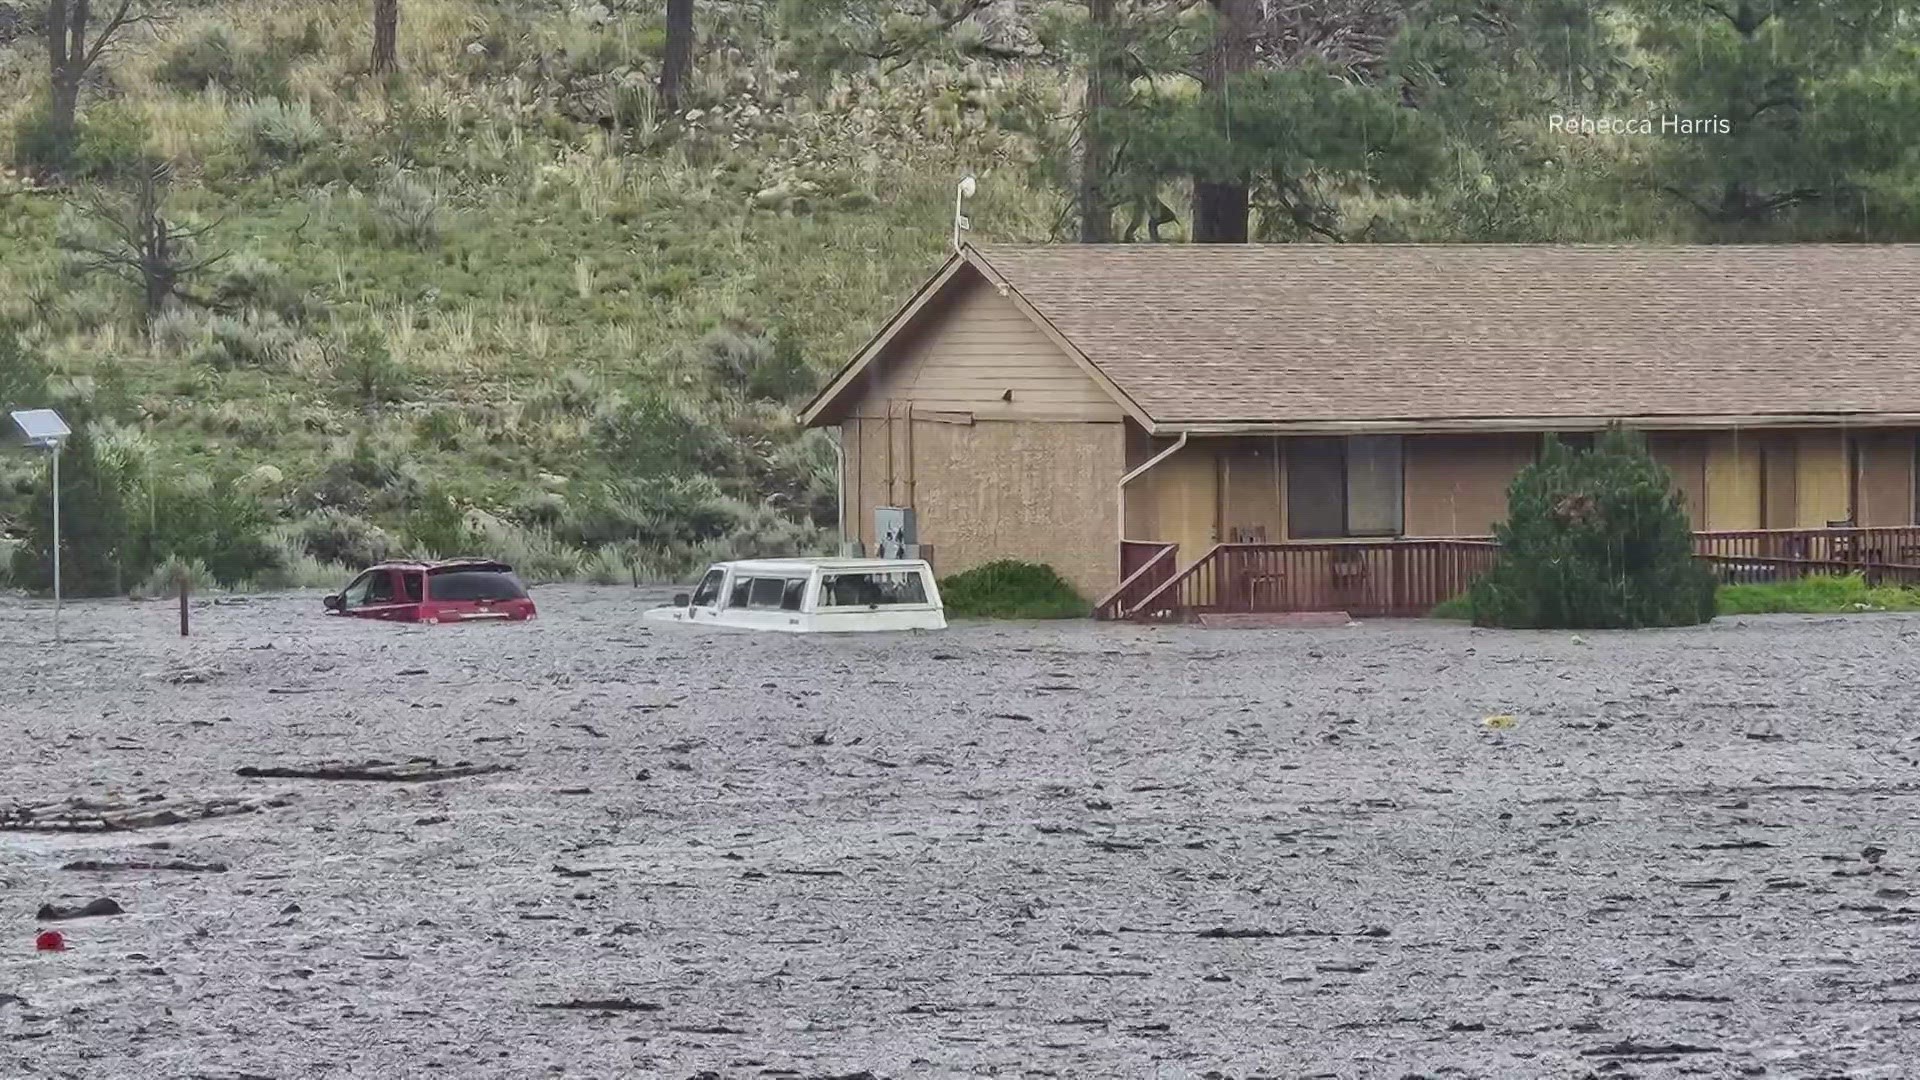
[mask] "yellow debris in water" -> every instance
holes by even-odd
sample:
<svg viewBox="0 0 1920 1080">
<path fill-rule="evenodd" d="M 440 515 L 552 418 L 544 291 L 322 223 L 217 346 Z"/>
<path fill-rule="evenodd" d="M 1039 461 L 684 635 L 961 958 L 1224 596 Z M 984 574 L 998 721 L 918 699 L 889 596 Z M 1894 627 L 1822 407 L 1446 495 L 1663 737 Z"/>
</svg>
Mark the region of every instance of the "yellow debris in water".
<svg viewBox="0 0 1920 1080">
<path fill-rule="evenodd" d="M 1498 730 L 1506 730 L 1515 727 L 1518 721 L 1515 716 L 1504 714 L 1496 714 L 1485 717 L 1482 722 L 1485 727 Z"/>
</svg>

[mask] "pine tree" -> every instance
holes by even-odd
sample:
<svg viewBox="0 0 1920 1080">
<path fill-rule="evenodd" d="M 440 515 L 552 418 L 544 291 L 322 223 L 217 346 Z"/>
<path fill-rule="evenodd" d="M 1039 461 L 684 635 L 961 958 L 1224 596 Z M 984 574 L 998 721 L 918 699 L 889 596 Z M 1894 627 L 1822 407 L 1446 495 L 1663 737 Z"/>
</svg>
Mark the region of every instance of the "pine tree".
<svg viewBox="0 0 1920 1080">
<path fill-rule="evenodd" d="M 1710 570 L 1693 558 L 1692 532 L 1682 494 L 1673 490 L 1670 475 L 1649 454 L 1641 437 L 1616 429 L 1603 436 L 1591 452 L 1575 452 L 1553 440 L 1540 461 L 1521 471 L 1509 490 L 1509 519 L 1494 530 L 1503 551 L 1495 568 L 1473 586 L 1470 597 L 1475 624 L 1485 626 L 1564 628 L 1673 626 L 1706 622 L 1715 616 L 1715 578 Z"/>
</svg>

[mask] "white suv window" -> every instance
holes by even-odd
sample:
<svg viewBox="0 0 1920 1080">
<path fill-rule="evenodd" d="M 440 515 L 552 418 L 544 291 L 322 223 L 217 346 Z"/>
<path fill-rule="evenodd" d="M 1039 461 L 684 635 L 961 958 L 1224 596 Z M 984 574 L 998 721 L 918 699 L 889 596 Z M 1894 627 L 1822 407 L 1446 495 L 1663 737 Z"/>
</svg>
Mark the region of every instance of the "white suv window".
<svg viewBox="0 0 1920 1080">
<path fill-rule="evenodd" d="M 716 568 L 710 570 L 701 582 L 690 600 L 693 607 L 717 607 L 725 574 L 725 570 Z"/>
</svg>

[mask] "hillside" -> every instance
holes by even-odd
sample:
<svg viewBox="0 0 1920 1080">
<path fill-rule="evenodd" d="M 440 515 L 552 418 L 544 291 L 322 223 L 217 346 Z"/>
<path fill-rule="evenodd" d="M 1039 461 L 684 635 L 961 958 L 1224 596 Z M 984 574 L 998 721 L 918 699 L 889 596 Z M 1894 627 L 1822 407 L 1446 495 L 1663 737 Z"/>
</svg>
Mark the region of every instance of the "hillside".
<svg viewBox="0 0 1920 1080">
<path fill-rule="evenodd" d="M 687 550 L 702 540 L 745 553 L 819 544 L 833 517 L 834 449 L 823 432 L 800 438 L 791 409 L 943 255 L 954 179 L 969 169 L 988 177 L 976 211 L 1003 235 L 1045 236 L 1052 207 L 1020 179 L 1033 151 L 983 120 L 995 94 L 979 67 L 931 63 L 883 82 L 864 71 L 807 79 L 737 11 L 708 25 L 684 120 L 657 115 L 651 86 L 663 38 L 657 16 L 534 5 L 408 0 L 398 76 L 383 82 L 368 75 L 365 3 L 178 5 L 165 22 L 133 32 L 103 63 L 110 77 L 85 108 L 82 154 L 113 164 L 145 152 L 175 164 L 170 204 L 181 221 L 210 225 L 197 250 L 224 254 L 193 288 L 211 306 L 181 305 L 143 332 L 137 291 L 102 275 L 83 275 L 58 241 L 86 224 L 51 188 L 0 199 L 0 306 L 26 356 L 44 364 L 52 399 L 97 418 L 140 473 L 236 481 L 263 499 L 291 547 L 328 560 L 362 561 L 383 549 L 485 547 L 525 563 L 536 576 L 660 574 L 711 553 Z M 31 124 L 46 74 L 36 38 L 20 36 L 5 53 L 0 131 Z M 5 514 L 20 520 L 36 460 L 8 455 Z M 332 580 L 335 571 L 307 565 L 293 577 Z"/>
<path fill-rule="evenodd" d="M 693 67 L 677 114 L 656 93 L 666 42 L 663 2 L 401 0 L 396 72 L 374 75 L 369 0 L 131 0 L 133 14 L 78 82 L 78 141 L 55 161 L 44 0 L 0 0 L 0 253 L 0 406 L 52 402 L 85 421 L 68 520 L 79 589 L 122 592 L 188 564 L 210 585 L 333 583 L 347 566 L 388 554 L 482 551 L 515 561 L 536 578 L 671 577 L 710 557 L 814 549 L 831 543 L 836 451 L 829 435 L 798 430 L 793 410 L 943 256 L 956 178 L 982 177 L 971 213 L 982 238 L 1010 240 L 1250 238 L 1271 241 L 1900 240 L 1920 234 L 1920 25 L 1883 0 L 1682 8 L 1656 1 L 1340 0 L 1268 7 L 1241 0 L 698 0 Z M 42 584 L 44 460 L 0 454 L 0 533 L 28 553 L 0 564 L 20 587 Z M 159 207 L 183 275 L 149 306 L 124 260 L 142 197 Z M 1559 117 L 1747 116 L 1723 142 L 1558 130 Z M 1239 222 L 1196 197 L 1203 176 L 1240 194 Z M 1260 12 L 1243 39 L 1219 36 Z"/>
</svg>

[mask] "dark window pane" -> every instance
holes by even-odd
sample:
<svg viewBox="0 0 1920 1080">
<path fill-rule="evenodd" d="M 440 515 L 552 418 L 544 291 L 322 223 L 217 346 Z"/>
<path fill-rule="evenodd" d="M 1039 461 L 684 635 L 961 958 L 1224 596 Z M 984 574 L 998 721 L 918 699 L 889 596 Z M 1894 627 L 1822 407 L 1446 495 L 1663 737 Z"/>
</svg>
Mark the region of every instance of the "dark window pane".
<svg viewBox="0 0 1920 1080">
<path fill-rule="evenodd" d="M 751 586 L 748 605 L 753 608 L 773 610 L 780 608 L 786 582 L 780 578 L 763 578 L 754 580 Z"/>
<path fill-rule="evenodd" d="M 728 604 L 729 608 L 743 608 L 747 606 L 752 584 L 754 579 L 746 577 L 738 577 L 733 582 Z"/>
<path fill-rule="evenodd" d="M 784 611 L 802 611 L 803 599 L 807 583 L 807 579 L 792 579 L 787 581 L 784 588 L 780 606 Z"/>
<path fill-rule="evenodd" d="M 1286 447 L 1287 494 L 1287 522 L 1289 536 L 1302 539 L 1333 538 L 1345 535 L 1346 511 L 1345 501 L 1346 471 L 1344 440 L 1337 438 L 1302 438 L 1290 440 Z"/>
<path fill-rule="evenodd" d="M 723 570 L 715 569 L 708 572 L 691 598 L 691 606 L 706 607 L 717 606 L 725 574 Z"/>
<path fill-rule="evenodd" d="M 431 571 L 429 589 L 431 597 L 436 600 L 455 601 L 507 600 L 525 598 L 527 593 L 513 573 L 492 570 L 450 570 Z"/>
<path fill-rule="evenodd" d="M 402 575 L 403 588 L 407 601 L 411 603 L 418 603 L 423 600 L 424 592 L 423 575 L 418 572 L 407 572 Z"/>
<path fill-rule="evenodd" d="M 1346 536 L 1395 536 L 1401 532 L 1403 503 L 1402 486 L 1401 438 L 1396 435 L 1384 436 L 1354 436 L 1347 439 L 1346 454 L 1347 507 Z"/>
<path fill-rule="evenodd" d="M 823 579 L 823 598 L 819 607 L 869 607 L 920 604 L 928 602 L 921 574 L 915 571 L 886 572 L 829 575 Z"/>
<path fill-rule="evenodd" d="M 366 598 L 366 603 L 370 605 L 393 603 L 395 596 L 393 588 L 392 577 L 390 572 L 382 570 L 374 573 Z"/>
</svg>

